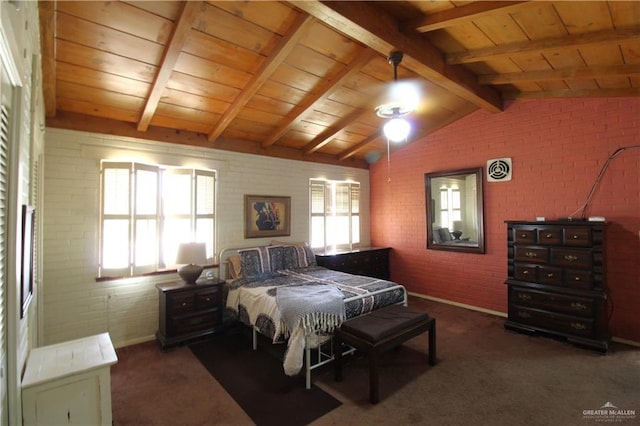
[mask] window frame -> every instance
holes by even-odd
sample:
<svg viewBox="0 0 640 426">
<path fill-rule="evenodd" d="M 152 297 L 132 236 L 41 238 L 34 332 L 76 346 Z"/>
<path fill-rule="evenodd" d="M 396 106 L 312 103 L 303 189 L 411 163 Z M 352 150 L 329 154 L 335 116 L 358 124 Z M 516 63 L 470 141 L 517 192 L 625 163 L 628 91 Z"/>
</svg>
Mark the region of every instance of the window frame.
<svg viewBox="0 0 640 426">
<path fill-rule="evenodd" d="M 189 176 L 189 213 L 177 215 L 189 220 L 189 235 L 183 242 L 199 241 L 207 243 L 207 264 L 213 264 L 216 247 L 217 172 L 213 170 L 147 164 L 139 162 L 129 162 L 102 160 L 100 164 L 100 201 L 98 239 L 98 280 L 133 277 L 175 271 L 176 265 L 165 259 L 168 255 L 165 250 L 166 238 L 166 222 L 169 217 L 163 206 L 163 184 L 168 182 L 166 174 L 180 174 Z M 105 267 L 105 223 L 109 220 L 126 220 L 127 234 L 126 248 L 127 266 L 119 267 Z M 125 213 L 105 213 L 106 177 L 108 169 L 124 169 L 128 172 L 127 193 L 128 203 Z M 152 245 L 155 250 L 155 259 L 151 264 L 137 265 L 136 260 L 136 239 L 138 235 L 139 221 L 155 220 L 155 240 Z M 140 172 L 151 172 L 156 173 L 155 209 L 155 213 L 147 211 L 139 213 L 137 185 Z M 204 213 L 198 212 L 199 204 L 198 183 L 201 176 L 212 180 L 212 182 L 201 181 L 203 185 L 207 185 L 206 190 L 213 190 L 210 211 Z M 212 220 L 210 232 L 203 238 L 196 229 L 199 219 Z"/>
<path fill-rule="evenodd" d="M 359 182 L 321 179 L 309 179 L 309 242 L 313 250 L 327 252 L 343 250 L 352 250 L 359 247 L 361 242 L 361 227 L 360 202 L 361 186 Z M 331 223 L 331 218 L 347 217 L 348 223 L 348 242 L 336 242 L 336 237 L 331 235 L 328 229 Z M 348 199 L 346 211 L 337 208 L 339 189 L 346 189 Z M 314 211 L 314 195 L 317 195 L 317 190 L 320 185 L 323 189 L 322 202 L 322 211 Z M 314 224 L 314 218 L 322 218 L 323 233 L 321 238 L 315 237 L 313 232 Z M 314 244 L 319 240 L 323 241 L 321 245 Z M 356 219 L 357 227 L 353 224 Z"/>
</svg>

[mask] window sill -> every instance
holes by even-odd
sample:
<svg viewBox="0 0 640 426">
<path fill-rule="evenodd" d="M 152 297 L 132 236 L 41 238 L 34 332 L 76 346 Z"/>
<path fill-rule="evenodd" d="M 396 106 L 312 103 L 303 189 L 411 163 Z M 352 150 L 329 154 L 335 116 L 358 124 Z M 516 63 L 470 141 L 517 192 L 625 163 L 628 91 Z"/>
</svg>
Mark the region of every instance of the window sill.
<svg viewBox="0 0 640 426">
<path fill-rule="evenodd" d="M 154 281 L 166 281 L 169 277 L 173 279 L 173 275 L 177 275 L 177 269 L 168 269 L 166 270 L 156 271 L 144 274 L 137 275 L 131 276 L 110 276 L 96 277 L 95 282 L 103 283 L 106 282 L 123 281 L 127 280 L 138 281 L 143 279 L 147 280 L 150 278 Z M 202 267 L 206 274 L 206 270 L 219 268 L 218 264 L 208 265 Z"/>
</svg>

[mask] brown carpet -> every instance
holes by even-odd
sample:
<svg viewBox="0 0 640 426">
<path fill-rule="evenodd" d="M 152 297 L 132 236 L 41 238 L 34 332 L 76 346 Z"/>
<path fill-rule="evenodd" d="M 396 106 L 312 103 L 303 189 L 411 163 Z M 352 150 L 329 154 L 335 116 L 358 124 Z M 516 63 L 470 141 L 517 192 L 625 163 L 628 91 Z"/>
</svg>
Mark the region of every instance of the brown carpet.
<svg viewBox="0 0 640 426">
<path fill-rule="evenodd" d="M 581 425 L 598 423 L 586 410 L 598 410 L 608 402 L 623 410 L 636 410 L 636 418 L 620 417 L 618 425 L 640 424 L 640 348 L 613 343 L 609 354 L 605 355 L 548 338 L 533 337 L 504 330 L 502 318 L 465 309 L 411 297 L 410 306 L 427 311 L 437 319 L 438 363 L 433 368 L 426 363 L 424 353 L 427 343 L 426 334 L 414 338 L 397 351 L 388 352 L 381 360 L 380 403 L 372 406 L 368 401 L 368 374 L 366 361 L 361 358 L 347 359 L 342 383 L 334 383 L 330 367 L 314 374 L 314 384 L 341 401 L 342 405 L 314 421 L 311 425 L 492 425 Z M 112 398 L 114 425 L 253 425 L 251 420 L 198 361 L 186 346 L 162 354 L 154 342 L 118 349 L 119 362 L 112 367 Z"/>
</svg>

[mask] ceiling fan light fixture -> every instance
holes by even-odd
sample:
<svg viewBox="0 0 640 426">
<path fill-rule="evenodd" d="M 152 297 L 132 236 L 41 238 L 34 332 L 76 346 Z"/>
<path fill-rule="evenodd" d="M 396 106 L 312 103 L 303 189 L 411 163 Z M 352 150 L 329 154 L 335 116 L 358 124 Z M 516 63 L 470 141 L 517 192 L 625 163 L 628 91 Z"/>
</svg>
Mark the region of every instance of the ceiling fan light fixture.
<svg viewBox="0 0 640 426">
<path fill-rule="evenodd" d="M 383 128 L 384 133 L 387 138 L 391 141 L 395 142 L 399 142 L 406 141 L 411 129 L 410 123 L 400 116 L 396 116 L 386 123 Z"/>
</svg>

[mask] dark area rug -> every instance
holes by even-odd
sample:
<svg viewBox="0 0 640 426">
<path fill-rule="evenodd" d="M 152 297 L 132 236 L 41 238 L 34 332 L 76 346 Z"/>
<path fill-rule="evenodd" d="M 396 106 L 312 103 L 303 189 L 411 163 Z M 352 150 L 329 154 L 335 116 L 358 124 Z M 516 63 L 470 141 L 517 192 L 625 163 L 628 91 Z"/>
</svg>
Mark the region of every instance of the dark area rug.
<svg viewBox="0 0 640 426">
<path fill-rule="evenodd" d="M 276 425 L 281 426 L 293 426 L 306 425 L 341 405 L 339 401 L 319 388 L 312 385 L 312 389 L 306 389 L 303 375 L 289 377 L 284 374 L 281 360 L 271 352 L 273 348 L 264 347 L 268 342 L 256 351 L 252 350 L 251 337 L 246 333 L 238 331 L 232 331 L 215 336 L 208 340 L 189 345 L 190 350 L 258 426 Z"/>
</svg>

